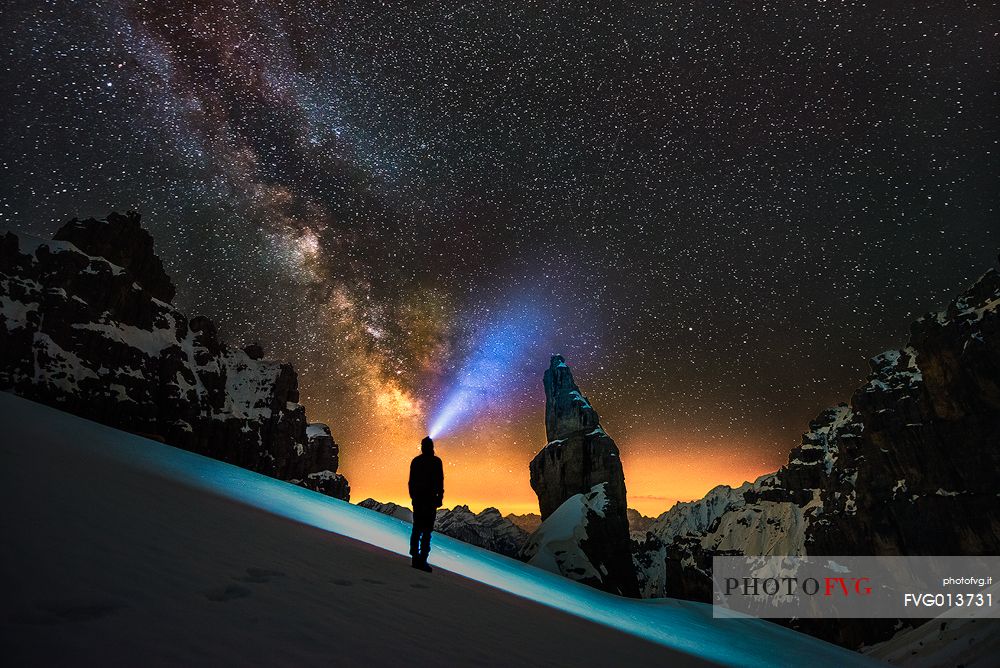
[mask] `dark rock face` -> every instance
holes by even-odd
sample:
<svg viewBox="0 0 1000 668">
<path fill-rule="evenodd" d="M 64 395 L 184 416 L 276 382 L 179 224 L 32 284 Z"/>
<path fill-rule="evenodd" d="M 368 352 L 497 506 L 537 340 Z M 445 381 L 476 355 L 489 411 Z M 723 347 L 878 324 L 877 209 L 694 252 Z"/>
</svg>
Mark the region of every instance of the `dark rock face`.
<svg viewBox="0 0 1000 668">
<path fill-rule="evenodd" d="M 580 392 L 574 380 L 570 369 L 561 355 L 551 357 L 549 369 L 544 373 L 543 381 L 546 397 L 545 419 L 547 440 L 551 442 L 570 434 L 592 431 L 599 427 L 599 416 L 587 400 Z"/>
<path fill-rule="evenodd" d="M 555 355 L 543 378 L 546 395 L 546 428 L 548 443 L 530 463 L 530 484 L 538 497 L 543 529 L 546 521 L 564 502 L 576 495 L 594 494 L 595 486 L 602 485 L 601 496 L 604 507 L 598 514 L 591 510 L 587 523 L 585 553 L 600 575 L 594 585 L 611 592 L 627 596 L 638 596 L 639 592 L 630 550 L 625 481 L 618 447 L 601 427 L 598 414 L 576 385 L 569 367 L 561 356 Z"/>
<path fill-rule="evenodd" d="M 665 595 L 710 600 L 709 571 L 713 554 L 814 555 L 872 554 L 877 555 L 1000 554 L 1000 361 L 1000 272 L 993 268 L 941 312 L 926 315 L 913 324 L 907 346 L 873 357 L 868 382 L 855 392 L 850 403 L 822 411 L 782 469 L 740 489 L 740 496 L 726 495 L 723 512 L 709 511 L 710 497 L 693 504 L 714 522 L 683 533 L 661 533 L 658 544 L 637 545 L 637 563 L 649 573 L 645 580 L 653 581 L 659 568 L 665 568 Z M 800 629 L 852 647 L 885 639 L 894 629 L 890 619 L 830 625 L 802 619 Z M 661 527 L 677 527 L 674 508 L 657 520 Z"/>
<path fill-rule="evenodd" d="M 297 377 L 291 365 L 262 360 L 255 350 L 245 352 L 220 342 L 213 322 L 203 317 L 188 318 L 169 303 L 175 290 L 153 250 L 151 236 L 140 227 L 138 214 L 110 214 L 106 220 L 71 220 L 50 242 L 8 232 L 0 235 L 0 389 L 95 420 L 345 499 L 350 495 L 347 480 L 336 473 L 339 450 L 324 425 L 307 425 L 304 408 L 298 403 Z"/>
<path fill-rule="evenodd" d="M 113 212 L 98 226 L 93 219 L 82 221 L 75 219 L 63 226 L 54 236 L 54 240 L 69 242 L 88 255 L 105 259 L 123 268 L 155 298 L 170 303 L 175 295 L 175 288 L 154 251 L 153 237 L 141 227 L 139 214 L 130 211 L 123 215 Z"/>
<path fill-rule="evenodd" d="M 927 315 L 913 324 L 907 347 L 881 354 L 872 360 L 872 376 L 852 398 L 854 439 L 838 438 L 839 454 L 836 468 L 841 474 L 823 488 L 824 516 L 811 524 L 806 543 L 811 554 L 833 554 L 835 550 L 850 549 L 852 554 L 1000 554 L 1000 377 L 1000 274 L 994 268 L 940 313 Z"/>
<path fill-rule="evenodd" d="M 339 499 L 350 500 L 350 487 L 346 478 L 337 472 L 339 465 L 339 445 L 334 441 L 327 425 L 320 423 L 311 423 L 306 426 L 307 448 L 287 473 L 289 481 Z"/>
</svg>

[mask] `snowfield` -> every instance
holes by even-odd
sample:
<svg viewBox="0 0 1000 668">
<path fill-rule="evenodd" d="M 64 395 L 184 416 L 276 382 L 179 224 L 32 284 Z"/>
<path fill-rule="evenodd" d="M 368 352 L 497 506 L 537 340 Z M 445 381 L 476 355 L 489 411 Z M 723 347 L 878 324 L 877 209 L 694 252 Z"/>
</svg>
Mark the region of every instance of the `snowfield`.
<svg viewBox="0 0 1000 668">
<path fill-rule="evenodd" d="M 619 598 L 505 557 L 435 534 L 430 562 L 437 568 L 430 576 L 408 567 L 408 523 L 249 471 L 94 423 L 0 392 L 2 477 L 4 594 L 0 619 L 0 646 L 9 665 L 440 665 L 604 665 L 852 666 L 873 664 L 865 657 L 762 620 L 713 618 L 710 606 L 668 599 L 634 600 Z"/>
</svg>

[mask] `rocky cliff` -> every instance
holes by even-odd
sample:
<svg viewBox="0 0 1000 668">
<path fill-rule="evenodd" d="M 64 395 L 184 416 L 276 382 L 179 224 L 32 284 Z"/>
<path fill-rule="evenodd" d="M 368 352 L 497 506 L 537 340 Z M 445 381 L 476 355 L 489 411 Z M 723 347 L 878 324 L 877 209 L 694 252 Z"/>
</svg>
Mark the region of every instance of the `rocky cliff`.
<svg viewBox="0 0 1000 668">
<path fill-rule="evenodd" d="M 338 448 L 325 424 L 307 424 L 305 409 L 300 405 L 296 374 L 291 365 L 264 360 L 259 345 L 240 350 L 221 341 L 212 322 L 203 316 L 189 319 L 171 304 L 175 289 L 153 249 L 153 239 L 141 226 L 138 214 L 111 214 L 104 220 L 72 220 L 49 241 L 11 232 L 0 233 L 0 388 L 90 419 L 133 432 L 341 498 L 349 499 L 349 485 L 338 472 Z"/>
<path fill-rule="evenodd" d="M 543 377 L 546 399 L 545 420 L 548 443 L 530 462 L 530 484 L 538 497 L 542 523 L 535 534 L 553 536 L 566 534 L 567 527 L 546 527 L 546 523 L 564 503 L 573 498 L 573 512 L 562 513 L 579 519 L 587 528 L 574 534 L 590 568 L 562 568 L 557 560 L 547 561 L 556 571 L 610 592 L 628 596 L 638 596 L 639 591 L 631 555 L 625 481 L 618 447 L 600 425 L 599 415 L 576 385 L 569 367 L 561 356 L 555 355 Z M 546 551 L 537 540 L 533 542 L 535 554 Z M 559 524 L 570 520 L 559 516 Z"/>
<path fill-rule="evenodd" d="M 642 572 L 646 595 L 667 595 L 710 600 L 709 572 L 712 554 L 907 554 L 1000 554 L 1000 357 L 1000 272 L 993 268 L 943 310 L 927 315 L 912 323 L 908 345 L 873 357 L 869 379 L 847 403 L 820 412 L 782 469 L 736 489 L 718 487 L 700 501 L 678 505 L 660 517 L 644 542 L 637 545 L 636 561 Z M 850 646 L 877 640 L 891 629 L 873 623 L 814 631 Z"/>
</svg>

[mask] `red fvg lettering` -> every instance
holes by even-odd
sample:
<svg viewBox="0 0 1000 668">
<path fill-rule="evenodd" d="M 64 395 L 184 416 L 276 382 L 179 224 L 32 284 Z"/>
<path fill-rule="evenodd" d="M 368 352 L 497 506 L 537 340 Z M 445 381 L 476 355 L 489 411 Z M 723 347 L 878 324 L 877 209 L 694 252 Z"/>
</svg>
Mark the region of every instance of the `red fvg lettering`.
<svg viewBox="0 0 1000 668">
<path fill-rule="evenodd" d="M 825 596 L 831 596 L 837 593 L 841 593 L 845 597 L 851 595 L 852 591 L 856 595 L 870 595 L 872 589 L 868 586 L 861 587 L 863 584 L 871 581 L 868 577 L 857 578 L 825 577 Z"/>
</svg>

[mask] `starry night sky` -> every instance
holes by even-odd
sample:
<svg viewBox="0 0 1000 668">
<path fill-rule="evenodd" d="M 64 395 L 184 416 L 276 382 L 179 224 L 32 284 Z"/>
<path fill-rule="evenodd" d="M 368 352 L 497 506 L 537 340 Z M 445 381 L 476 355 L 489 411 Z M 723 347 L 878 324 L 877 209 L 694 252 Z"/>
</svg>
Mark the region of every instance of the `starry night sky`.
<svg viewBox="0 0 1000 668">
<path fill-rule="evenodd" d="M 405 469 L 430 418 L 484 339 L 500 330 L 511 337 L 515 360 L 485 384 L 483 409 L 438 443 L 448 475 L 446 502 L 524 511 L 536 507 L 526 464 L 543 443 L 541 374 L 552 352 L 562 352 L 623 452 L 631 505 L 651 515 L 720 483 L 737 483 L 778 467 L 821 408 L 846 399 L 867 373 L 866 358 L 905 341 L 909 320 L 940 306 L 992 264 L 999 246 L 1000 9 L 992 3 L 722 2 L 605 3 L 493 2 L 368 3 L 133 1 L 78 3 L 15 0 L 4 3 L 0 92 L 0 226 L 47 236 L 70 217 L 139 209 L 179 290 L 175 303 L 188 314 L 209 314 L 234 343 L 262 342 L 271 357 L 295 362 L 309 417 L 331 424 L 355 498 L 405 501 Z"/>
</svg>

